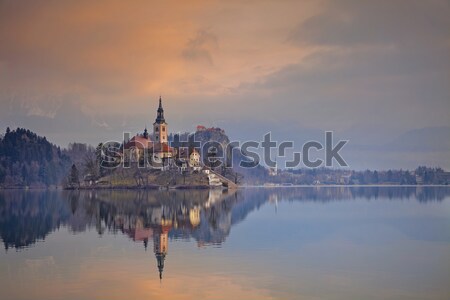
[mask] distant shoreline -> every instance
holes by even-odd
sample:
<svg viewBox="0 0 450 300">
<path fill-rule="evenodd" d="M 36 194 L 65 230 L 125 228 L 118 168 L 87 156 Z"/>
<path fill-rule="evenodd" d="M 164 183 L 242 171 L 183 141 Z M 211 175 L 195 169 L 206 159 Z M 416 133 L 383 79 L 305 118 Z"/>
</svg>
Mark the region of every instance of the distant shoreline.
<svg viewBox="0 0 450 300">
<path fill-rule="evenodd" d="M 413 185 L 409 184 L 411 185 L 403 184 L 405 185 L 397 184 L 360 184 L 356 185 L 356 184 L 352 185 L 348 184 L 349 185 L 341 184 L 343 185 L 333 184 L 325 184 L 321 185 L 275 185 L 271 186 L 263 185 L 245 185 L 240 187 L 245 188 L 290 188 L 297 187 L 295 188 L 302 187 L 450 187 L 450 185 L 440 184 L 433 184 Z"/>
<path fill-rule="evenodd" d="M 186 186 L 181 185 L 177 186 L 156 186 L 134 187 L 121 187 L 117 186 L 113 187 L 91 187 L 69 188 L 65 188 L 61 186 L 55 187 L 0 187 L 0 191 L 5 190 L 63 190 L 67 191 L 76 190 L 80 191 L 107 190 L 181 190 L 203 190 L 208 189 L 215 190 L 219 188 L 215 187 L 212 187 L 204 185 L 191 186 L 185 185 Z M 239 189 L 245 189 L 264 188 L 268 189 L 289 188 L 337 188 L 341 187 L 348 188 L 371 187 L 380 187 L 384 188 L 399 187 L 414 187 L 418 188 L 423 187 L 450 187 L 450 185 L 427 184 L 425 185 L 411 185 L 389 184 L 376 184 L 372 185 L 368 184 L 358 185 L 325 185 L 275 185 L 271 186 L 263 185 L 241 185 L 236 188 Z"/>
</svg>

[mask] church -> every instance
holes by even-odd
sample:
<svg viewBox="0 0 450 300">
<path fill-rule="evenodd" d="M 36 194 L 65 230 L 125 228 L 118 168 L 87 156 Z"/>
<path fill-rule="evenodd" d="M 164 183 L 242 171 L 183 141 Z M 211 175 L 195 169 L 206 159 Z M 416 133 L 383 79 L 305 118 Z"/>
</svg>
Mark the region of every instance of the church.
<svg viewBox="0 0 450 300">
<path fill-rule="evenodd" d="M 177 155 L 178 149 L 170 147 L 168 136 L 168 125 L 165 120 L 162 99 L 160 96 L 155 122 L 153 124 L 153 134 L 151 138 L 146 127 L 142 134 L 137 134 L 128 141 L 123 144 L 123 160 L 127 162 L 146 162 L 145 166 L 152 167 L 152 168 L 164 170 L 176 165 L 175 163 L 181 166 L 181 171 L 186 171 L 188 168 L 194 171 L 198 171 L 201 170 L 200 159 L 200 155 L 198 151 L 194 149 L 190 150 L 189 157 L 184 158 L 184 155 Z"/>
</svg>

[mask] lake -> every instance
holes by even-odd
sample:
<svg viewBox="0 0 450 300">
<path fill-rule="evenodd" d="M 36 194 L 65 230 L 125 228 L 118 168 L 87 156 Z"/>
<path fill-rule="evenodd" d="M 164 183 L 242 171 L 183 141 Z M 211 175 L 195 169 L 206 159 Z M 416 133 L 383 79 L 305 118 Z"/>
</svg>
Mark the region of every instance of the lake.
<svg viewBox="0 0 450 300">
<path fill-rule="evenodd" d="M 346 299 L 450 299 L 450 187 L 287 187 L 282 188 L 249 188 L 232 192 L 216 190 L 116 191 L 0 191 L 0 241 L 4 248 L 0 252 L 0 299 Z"/>
</svg>

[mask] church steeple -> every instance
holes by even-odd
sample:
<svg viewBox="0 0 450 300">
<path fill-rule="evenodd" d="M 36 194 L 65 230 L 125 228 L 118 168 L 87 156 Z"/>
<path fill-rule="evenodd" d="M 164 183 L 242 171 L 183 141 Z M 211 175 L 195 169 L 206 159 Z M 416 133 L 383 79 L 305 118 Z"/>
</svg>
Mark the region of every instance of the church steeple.
<svg viewBox="0 0 450 300">
<path fill-rule="evenodd" d="M 160 281 L 162 278 L 162 276 L 164 267 L 164 263 L 166 254 L 164 253 L 156 253 L 157 262 L 159 274 Z"/>
<path fill-rule="evenodd" d="M 157 116 L 155 121 L 153 125 L 153 130 L 155 142 L 160 143 L 167 143 L 168 141 L 167 124 L 165 121 L 164 114 L 164 110 L 162 106 L 162 100 L 160 95 L 159 102 L 159 106 L 157 110 Z"/>
<path fill-rule="evenodd" d="M 163 272 L 164 268 L 164 264 L 167 252 L 168 252 L 168 236 L 169 228 L 161 226 L 158 226 L 154 231 L 154 251 L 157 261 L 157 265 L 160 279 L 162 279 Z"/>
<path fill-rule="evenodd" d="M 162 100 L 160 95 L 159 102 L 159 106 L 157 112 L 157 117 L 155 121 L 155 123 L 162 124 L 160 123 L 165 123 L 164 112 L 164 110 L 162 106 Z"/>
</svg>

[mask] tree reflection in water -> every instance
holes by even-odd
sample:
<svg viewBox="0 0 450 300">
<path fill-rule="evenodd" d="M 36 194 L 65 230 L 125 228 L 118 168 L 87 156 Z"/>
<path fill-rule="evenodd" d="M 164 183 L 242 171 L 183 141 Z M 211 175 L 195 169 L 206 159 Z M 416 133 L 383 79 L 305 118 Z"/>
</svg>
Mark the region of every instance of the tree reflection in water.
<svg viewBox="0 0 450 300">
<path fill-rule="evenodd" d="M 268 202 L 275 203 L 282 201 L 343 201 L 351 199 L 374 200 L 379 198 L 397 200 L 407 200 L 424 202 L 441 201 L 450 194 L 449 188 L 410 187 L 304 187 L 302 188 L 263 188 L 247 189 L 230 192 L 218 190 L 120 191 L 103 190 L 92 191 L 0 191 L 0 236 L 7 252 L 9 248 L 20 249 L 34 244 L 62 226 L 67 227 L 72 233 L 83 232 L 94 227 L 100 236 L 106 231 L 115 234 L 125 234 L 133 241 L 142 243 L 146 249 L 151 240 L 161 279 L 165 260 L 168 253 L 169 239 L 194 239 L 199 246 L 218 245 L 223 244 L 230 233 L 231 227 L 245 219 L 248 214 Z"/>
</svg>

